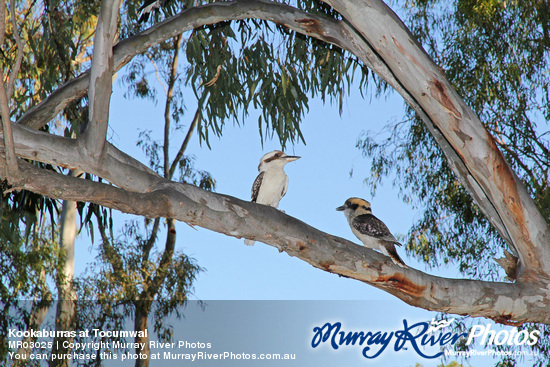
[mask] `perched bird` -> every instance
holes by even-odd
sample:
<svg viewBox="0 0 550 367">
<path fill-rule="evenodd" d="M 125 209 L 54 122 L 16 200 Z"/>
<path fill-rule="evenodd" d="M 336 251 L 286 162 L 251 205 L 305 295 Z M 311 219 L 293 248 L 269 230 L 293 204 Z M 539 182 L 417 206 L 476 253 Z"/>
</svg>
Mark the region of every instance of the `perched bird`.
<svg viewBox="0 0 550 367">
<path fill-rule="evenodd" d="M 141 13 L 140 17 L 138 21 L 139 23 L 146 22 L 149 18 L 150 14 L 153 10 L 157 10 L 162 6 L 164 5 L 165 1 L 166 0 L 145 0 L 143 4 L 139 9 L 140 15 Z"/>
<path fill-rule="evenodd" d="M 371 205 L 369 202 L 359 198 L 349 198 L 344 204 L 336 209 L 338 211 L 343 211 L 347 219 L 352 231 L 363 244 L 367 247 L 380 250 L 384 254 L 388 256 L 398 265 L 402 267 L 406 265 L 399 256 L 394 245 L 402 246 L 391 233 L 385 224 L 379 219 L 372 214 Z"/>
<path fill-rule="evenodd" d="M 251 201 L 277 208 L 280 200 L 286 193 L 288 185 L 288 177 L 284 170 L 284 166 L 288 163 L 296 160 L 302 157 L 288 155 L 281 151 L 276 150 L 264 155 L 261 159 L 258 168 L 259 173 L 254 182 L 252 188 L 251 197 Z M 245 244 L 250 246 L 254 244 L 254 241 L 246 239 Z"/>
</svg>

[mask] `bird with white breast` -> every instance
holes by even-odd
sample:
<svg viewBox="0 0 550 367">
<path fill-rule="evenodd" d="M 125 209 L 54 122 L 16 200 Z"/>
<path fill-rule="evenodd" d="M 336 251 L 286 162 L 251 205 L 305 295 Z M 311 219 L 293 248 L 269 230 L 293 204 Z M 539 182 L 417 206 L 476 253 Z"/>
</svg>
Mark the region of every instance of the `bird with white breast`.
<svg viewBox="0 0 550 367">
<path fill-rule="evenodd" d="M 282 197 L 286 194 L 288 186 L 288 177 L 284 170 L 284 166 L 288 163 L 296 160 L 302 157 L 288 155 L 279 150 L 275 150 L 264 155 L 261 159 L 258 168 L 259 173 L 254 182 L 252 187 L 251 200 L 253 202 L 270 206 L 277 208 Z M 254 244 L 254 241 L 246 239 L 245 244 L 250 246 Z"/>
<path fill-rule="evenodd" d="M 379 250 L 384 254 L 390 257 L 394 263 L 402 267 L 406 266 L 396 251 L 395 245 L 402 246 L 391 233 L 386 225 L 379 219 L 372 214 L 371 204 L 366 200 L 358 198 L 349 198 L 344 204 L 336 209 L 338 211 L 343 211 L 347 219 L 352 231 L 361 242 L 367 247 Z"/>
</svg>

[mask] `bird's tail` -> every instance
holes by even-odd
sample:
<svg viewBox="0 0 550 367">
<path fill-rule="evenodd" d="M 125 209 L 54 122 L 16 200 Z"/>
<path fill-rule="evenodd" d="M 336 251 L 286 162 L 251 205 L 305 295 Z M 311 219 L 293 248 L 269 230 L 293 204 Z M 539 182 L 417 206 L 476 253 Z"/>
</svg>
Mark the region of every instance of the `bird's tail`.
<svg viewBox="0 0 550 367">
<path fill-rule="evenodd" d="M 247 239 L 244 240 L 245 245 L 249 246 L 253 246 L 255 242 L 255 241 Z"/>
<path fill-rule="evenodd" d="M 394 244 L 393 243 L 384 246 L 386 254 L 391 258 L 394 263 L 401 267 L 406 267 L 406 265 L 397 252 Z"/>
</svg>

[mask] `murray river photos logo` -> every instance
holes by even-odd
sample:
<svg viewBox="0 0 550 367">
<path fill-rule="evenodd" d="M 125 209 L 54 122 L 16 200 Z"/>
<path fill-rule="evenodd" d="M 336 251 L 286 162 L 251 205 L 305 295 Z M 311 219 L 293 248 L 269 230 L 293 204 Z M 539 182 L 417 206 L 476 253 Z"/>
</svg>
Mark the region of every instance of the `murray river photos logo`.
<svg viewBox="0 0 550 367">
<path fill-rule="evenodd" d="M 392 331 L 345 331 L 340 322 L 331 323 L 327 322 L 321 327 L 317 326 L 313 328 L 313 337 L 311 343 L 312 348 L 316 348 L 324 343 L 329 345 L 336 350 L 342 347 L 360 347 L 364 358 L 373 359 L 379 356 L 391 345 L 396 353 L 402 349 L 407 350 L 411 348 L 421 357 L 429 359 L 437 358 L 443 355 L 442 347 L 455 345 L 460 338 L 467 338 L 466 345 L 477 342 L 481 345 L 532 345 L 537 344 L 540 332 L 537 330 L 529 332 L 525 330 L 518 331 L 516 327 L 511 330 L 495 330 L 489 325 L 474 325 L 469 333 L 455 333 L 444 330 L 453 323 L 454 319 L 428 322 L 420 322 L 410 325 L 408 321 L 403 319 L 403 329 Z M 429 353 L 431 347 L 438 351 Z"/>
</svg>

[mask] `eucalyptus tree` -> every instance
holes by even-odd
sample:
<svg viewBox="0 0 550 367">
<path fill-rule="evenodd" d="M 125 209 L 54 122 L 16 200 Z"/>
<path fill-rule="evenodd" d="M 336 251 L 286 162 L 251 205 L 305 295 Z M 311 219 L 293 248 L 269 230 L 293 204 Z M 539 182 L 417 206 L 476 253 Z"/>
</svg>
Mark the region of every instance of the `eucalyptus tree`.
<svg viewBox="0 0 550 367">
<path fill-rule="evenodd" d="M 0 4 L 0 43 L 2 47 L 0 59 L 3 79 L 1 87 L 2 107 L 2 120 L 6 121 L 21 115 L 61 85 L 75 77 L 85 68 L 88 61 L 88 48 L 93 44 L 94 22 L 88 15 L 98 10 L 98 2 L 90 1 L 85 3 L 51 2 L 46 3 L 6 1 Z M 5 331 L 9 325 L 23 325 L 36 329 L 43 321 L 55 298 L 63 294 L 63 298 L 71 298 L 72 265 L 66 254 L 71 252 L 71 244 L 76 233 L 71 230 L 70 222 L 74 220 L 75 206 L 70 204 L 61 206 L 58 201 L 27 191 L 11 191 L 4 183 L 1 204 L 2 221 L 0 253 L 3 270 L 1 302 L 3 310 L 1 320 Z M 56 124 L 42 127 L 42 131 L 57 130 L 69 137 L 72 133 L 72 125 L 78 127 L 79 123 L 78 117 L 85 105 L 76 99 L 56 119 Z M 70 301 L 59 309 L 59 315 L 69 315 L 57 319 L 66 324 L 70 319 Z M 7 340 L 2 337 L 2 356 L 6 356 Z M 51 170 L 55 167 L 35 161 L 41 168 Z M 17 353 L 24 354 L 30 351 L 21 347 Z M 56 229 L 57 224 L 64 228 L 61 232 Z M 61 121 L 73 121 L 65 126 Z M 61 213 L 61 220 L 56 219 Z"/>
<path fill-rule="evenodd" d="M 8 103 L 2 103 L 5 159 L 0 162 L 3 176 L 14 191 L 23 189 L 52 198 L 94 203 L 110 208 L 151 218 L 172 218 L 235 237 L 244 237 L 276 247 L 322 270 L 342 275 L 378 287 L 415 306 L 455 314 L 487 317 L 502 323 L 549 322 L 547 289 L 550 271 L 550 230 L 545 218 L 479 118 L 392 10 L 381 1 L 328 0 L 324 2 L 299 2 L 293 5 L 266 1 L 236 1 L 188 5 L 186 9 L 141 31 L 134 33 L 117 32 L 121 1 L 102 1 L 94 36 L 93 57 L 90 69 L 57 89 L 14 121 L 10 120 Z M 107 139 L 112 75 L 138 55 L 163 42 L 186 32 L 191 32 L 186 49 L 191 68 L 197 69 L 188 75 L 196 94 L 205 103 L 198 129 L 204 138 L 209 133 L 221 134 L 225 118 L 238 118 L 251 104 L 264 108 L 259 127 L 263 133 L 274 132 L 284 142 L 299 138 L 299 119 L 307 107 L 307 95 L 319 95 L 323 98 L 340 98 L 356 69 L 366 81 L 366 67 L 378 75 L 380 88 L 390 86 L 401 94 L 444 154 L 444 163 L 451 169 L 511 253 L 507 262 L 501 262 L 515 282 L 439 278 L 414 269 L 397 267 L 381 255 L 345 240 L 331 236 L 277 210 L 167 179 L 113 146 Z M 72 102 L 84 96 L 88 97 L 88 114 L 83 131 L 75 139 L 36 130 L 48 124 Z M 25 158 L 51 165 L 76 168 L 98 177 L 101 181 L 74 178 L 32 165 Z M 288 52 L 275 49 L 258 34 L 271 29 L 285 40 Z M 231 83 L 239 83 L 241 93 L 231 90 Z M 135 10 L 134 3 L 128 3 L 126 14 Z M 231 48 L 234 41 L 239 47 Z"/>
<path fill-rule="evenodd" d="M 456 90 L 475 112 L 531 196 L 546 222 L 550 222 L 550 193 L 549 189 L 550 157 L 549 125 L 550 103 L 548 96 L 550 52 L 550 10 L 548 2 L 530 1 L 515 2 L 467 1 L 448 2 L 419 0 L 403 3 L 402 13 L 406 15 L 405 21 L 437 65 L 441 68 Z M 479 261 L 505 255 L 504 261 L 514 261 L 511 254 L 506 255 L 506 244 L 446 162 L 444 155 L 421 121 L 411 109 L 400 123 L 388 125 L 386 135 L 391 139 L 375 139 L 372 132 L 363 134 L 357 146 L 372 159 L 372 176 L 366 179 L 373 189 L 391 172 L 395 174 L 394 185 L 400 188 L 402 197 L 423 210 L 423 215 L 408 233 L 408 251 L 432 267 L 454 262 L 465 276 L 486 280 L 501 281 L 505 277 L 512 280 L 516 275 L 512 272 L 504 273 L 495 261 Z M 542 352 L 541 359 L 548 358 L 547 344 L 540 343 L 534 346 Z M 547 334 L 549 329 L 541 325 L 531 325 L 540 328 Z"/>
<path fill-rule="evenodd" d="M 98 206 L 96 218 L 102 241 L 98 259 L 90 266 L 89 274 L 78 280 L 78 287 L 83 297 L 94 301 L 82 303 L 80 313 L 98 315 L 94 317 L 78 317 L 77 328 L 86 329 L 99 326 L 110 329 L 115 324 L 117 329 L 124 329 L 129 314 L 133 317 L 134 329 L 148 335 L 149 319 L 153 319 L 153 330 L 160 341 L 171 341 L 172 330 L 164 321 L 168 315 L 182 316 L 182 309 L 192 291 L 192 284 L 197 274 L 201 269 L 194 261 L 182 252 L 175 249 L 177 237 L 174 218 L 163 220 L 159 217 L 142 221 L 132 220 L 124 226 L 121 236 L 114 238 L 109 235 L 108 226 L 104 222 L 105 215 L 100 215 Z M 147 51 L 143 58 L 153 64 L 159 81 L 163 82 L 164 120 L 163 138 L 160 144 L 150 137 L 150 131 L 142 131 L 139 144 L 149 158 L 149 166 L 163 178 L 194 185 L 205 190 L 214 190 L 215 182 L 208 172 L 195 170 L 193 157 L 185 154 L 189 142 L 197 125 L 200 105 L 190 122 L 174 157 L 170 157 L 170 145 L 181 126 L 182 100 L 179 96 L 183 77 L 177 69 L 183 36 L 179 35 Z M 136 81 L 133 72 L 125 79 L 130 85 L 130 95 L 157 97 L 156 90 L 147 84 L 147 77 L 143 75 Z M 135 343 L 145 343 L 145 349 L 136 349 L 136 353 L 150 355 L 149 337 L 137 336 Z M 154 247 L 161 235 L 165 236 L 164 249 L 160 251 Z M 136 360 L 135 366 L 149 366 L 149 358 Z M 89 351 L 96 354 L 98 361 L 103 349 Z M 144 66 L 142 60 L 134 66 L 139 69 Z"/>
<path fill-rule="evenodd" d="M 164 251 L 159 255 L 154 247 L 162 227 L 160 218 L 145 223 L 148 237 L 145 241 L 137 223 L 127 224 L 123 237 L 126 241 L 141 244 L 136 247 L 124 246 L 137 251 L 114 251 L 121 248 L 120 239 L 112 238 L 112 220 L 109 212 L 94 204 L 88 205 L 65 199 L 62 204 L 27 191 L 16 192 L 4 187 L 6 194 L 2 199 L 2 256 L 0 260 L 4 275 L 2 285 L 3 331 L 14 325 L 34 329 L 40 328 L 54 301 L 57 297 L 55 330 L 68 330 L 107 322 L 104 314 L 95 319 L 88 316 L 100 305 L 125 302 L 125 308 L 129 309 L 128 303 L 132 304 L 136 327 L 141 330 L 147 328 L 147 316 L 157 295 L 161 298 L 155 311 L 155 329 L 160 339 L 169 337 L 169 329 L 161 326 L 162 315 L 178 312 L 177 306 L 184 304 L 192 287 L 192 282 L 199 269 L 190 258 L 174 250 L 175 236 L 173 218 L 167 221 L 167 238 Z M 22 114 L 51 90 L 79 73 L 83 64 L 90 62 L 89 47 L 93 45 L 94 15 L 100 9 L 91 2 L 73 4 L 69 2 L 26 3 L 18 7 L 13 1 L 10 6 L 7 40 L 3 63 L 5 74 L 10 75 L 6 95 L 16 102 L 10 113 L 16 116 Z M 96 219 L 102 242 L 100 257 L 88 275 L 74 281 L 74 244 L 77 231 L 77 211 L 81 218 L 80 228 L 87 226 L 93 238 L 94 229 L 92 219 Z M 184 156 L 185 148 L 195 127 L 191 127 L 178 153 L 164 173 L 166 177 L 188 182 L 210 191 L 216 184 L 208 173 L 194 170 L 192 157 Z M 56 121 L 55 125 L 40 127 L 44 131 L 55 130 L 67 136 L 78 136 L 87 121 L 82 116 L 87 109 L 86 99 L 80 99 L 73 102 Z M 55 338 L 51 354 L 65 354 L 71 350 L 63 347 L 63 341 L 73 338 Z M 151 156 L 151 163 L 156 169 L 159 165 L 156 147 L 144 140 L 145 149 Z M 34 363 L 28 360 L 29 348 L 19 348 L 15 365 Z M 172 95 L 176 76 L 178 52 L 173 52 L 173 64 L 168 95 Z M 165 116 L 167 128 L 165 137 L 166 155 L 165 165 L 170 162 L 167 154 L 170 120 L 170 116 Z M 111 320 L 124 321 L 128 310 L 123 309 L 111 315 Z M 67 366 L 71 360 L 60 358 L 50 361 L 51 366 Z M 17 28 L 19 18 L 23 39 L 18 40 L 13 30 Z M 3 358 L 7 356 L 7 341 L 3 336 L 1 354 Z M 96 303 L 77 302 L 78 296 L 96 299 Z M 28 74 L 27 80 L 14 79 L 18 72 Z M 125 283 L 142 278 L 140 286 Z M 120 277 L 122 270 L 124 274 L 135 273 L 135 277 Z M 167 98 L 167 110 L 172 105 L 171 98 Z M 172 48 L 177 50 L 182 38 Z M 80 176 L 75 171 L 69 172 L 73 176 Z M 62 172 L 62 168 L 47 167 Z M 30 306 L 23 300 L 32 300 Z"/>
<path fill-rule="evenodd" d="M 550 45 L 548 30 L 550 26 L 550 11 L 545 2 L 531 1 L 514 2 L 509 5 L 487 1 L 459 1 L 452 3 L 437 1 L 414 1 L 405 3 L 403 10 L 412 31 L 458 92 L 480 118 L 507 160 L 527 189 L 546 221 L 550 220 L 550 193 L 549 189 L 550 159 L 550 142 L 548 130 L 550 103 L 547 91 L 550 80 L 548 72 Z M 490 224 L 483 212 L 446 163 L 445 157 L 414 111 L 409 110 L 401 123 L 386 126 L 391 139 L 368 138 L 377 134 L 364 134 L 357 145 L 373 160 L 372 178 L 368 178 L 369 185 L 374 188 L 389 172 L 397 173 L 395 184 L 401 187 L 404 199 L 424 208 L 424 215 L 409 232 L 409 251 L 432 266 L 456 261 L 466 276 L 499 279 L 493 262 L 480 263 L 477 259 L 502 255 L 506 243 Z"/>
</svg>

